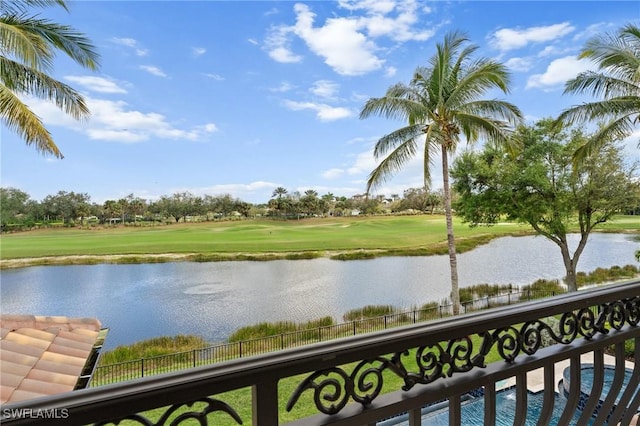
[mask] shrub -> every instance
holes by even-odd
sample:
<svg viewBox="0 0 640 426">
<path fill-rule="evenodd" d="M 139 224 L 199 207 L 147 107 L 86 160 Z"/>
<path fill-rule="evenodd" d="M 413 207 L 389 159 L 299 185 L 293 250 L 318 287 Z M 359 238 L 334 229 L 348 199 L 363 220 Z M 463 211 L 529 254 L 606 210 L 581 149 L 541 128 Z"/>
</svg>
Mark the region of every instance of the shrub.
<svg viewBox="0 0 640 426">
<path fill-rule="evenodd" d="M 105 365 L 144 358 L 148 358 L 163 355 L 174 354 L 178 352 L 183 352 L 195 349 L 203 348 L 209 345 L 202 337 L 193 335 L 178 335 L 176 336 L 164 336 L 145 340 L 129 345 L 121 345 L 109 351 L 103 352 L 100 358 L 100 365 Z"/>
<path fill-rule="evenodd" d="M 345 321 L 352 321 L 361 319 L 366 318 L 371 318 L 378 317 L 391 314 L 397 310 L 391 305 L 368 305 L 362 308 L 353 309 L 349 311 L 342 316 Z"/>
</svg>

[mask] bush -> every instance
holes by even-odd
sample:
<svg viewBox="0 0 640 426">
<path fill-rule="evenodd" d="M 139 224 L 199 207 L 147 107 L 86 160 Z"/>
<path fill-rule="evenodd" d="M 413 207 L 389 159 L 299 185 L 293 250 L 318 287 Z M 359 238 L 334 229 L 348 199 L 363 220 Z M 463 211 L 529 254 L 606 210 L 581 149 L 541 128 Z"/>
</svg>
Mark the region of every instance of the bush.
<svg viewBox="0 0 640 426">
<path fill-rule="evenodd" d="M 145 340 L 129 345 L 125 345 L 119 346 L 112 350 L 101 353 L 100 365 L 105 365 L 144 358 L 148 358 L 163 355 L 174 354 L 178 352 L 183 352 L 203 348 L 209 345 L 202 337 L 193 335 L 179 335 L 175 336 L 164 336 Z"/>
<path fill-rule="evenodd" d="M 321 318 L 302 323 L 297 323 L 290 321 L 268 322 L 264 322 L 253 325 L 243 327 L 235 331 L 228 339 L 229 342 L 235 342 L 255 339 L 282 334 L 291 333 L 296 331 L 320 328 L 330 326 L 334 324 L 333 317 L 326 316 Z"/>
<path fill-rule="evenodd" d="M 361 319 L 366 318 L 373 318 L 391 314 L 397 310 L 391 305 L 367 305 L 366 307 L 354 309 L 349 311 L 342 316 L 345 321 L 352 321 Z"/>
</svg>

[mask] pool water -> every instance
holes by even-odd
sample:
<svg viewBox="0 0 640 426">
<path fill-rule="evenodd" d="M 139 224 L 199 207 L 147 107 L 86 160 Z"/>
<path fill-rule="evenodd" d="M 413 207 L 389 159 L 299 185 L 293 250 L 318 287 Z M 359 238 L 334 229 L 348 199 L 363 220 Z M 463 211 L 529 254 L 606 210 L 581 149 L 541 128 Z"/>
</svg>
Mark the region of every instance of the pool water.
<svg viewBox="0 0 640 426">
<path fill-rule="evenodd" d="M 581 377 L 580 386 L 582 394 L 586 397 L 590 395 L 593 387 L 594 373 L 594 368 L 593 364 L 582 364 L 581 369 Z M 610 388 L 615 376 L 615 367 L 611 366 L 605 365 L 603 370 L 604 374 L 604 379 L 603 388 L 599 398 L 602 402 L 610 392 Z M 563 382 L 565 393 L 567 393 L 570 387 L 570 369 L 566 368 L 563 373 Z M 633 373 L 632 370 L 627 368 L 625 371 L 625 375 L 623 380 L 622 389 L 626 389 L 631 379 Z M 623 393 L 619 393 L 615 402 L 617 403 Z"/>
<path fill-rule="evenodd" d="M 496 425 L 513 426 L 516 407 L 516 400 L 515 387 L 496 392 Z M 484 398 L 480 397 L 463 401 L 461 405 L 461 426 L 477 426 L 483 424 L 484 418 Z M 543 401 L 543 392 L 533 393 L 528 391 L 527 400 L 527 416 L 525 425 L 536 425 L 542 409 Z M 443 403 L 443 407 L 427 413 L 422 416 L 422 425 L 431 426 L 449 426 L 448 411 L 448 406 Z M 549 425 L 557 425 L 566 404 L 566 399 L 556 393 L 553 414 Z M 387 421 L 379 425 L 408 426 L 408 420 L 396 422 Z M 575 424 L 581 413 L 577 409 L 570 424 Z"/>
</svg>

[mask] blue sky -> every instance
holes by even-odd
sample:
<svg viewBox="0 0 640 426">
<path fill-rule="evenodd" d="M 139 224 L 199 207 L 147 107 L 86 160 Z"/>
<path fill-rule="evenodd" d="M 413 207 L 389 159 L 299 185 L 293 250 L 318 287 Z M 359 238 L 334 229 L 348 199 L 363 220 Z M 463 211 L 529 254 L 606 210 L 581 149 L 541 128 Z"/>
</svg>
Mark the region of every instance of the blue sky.
<svg viewBox="0 0 640 426">
<path fill-rule="evenodd" d="M 65 157 L 61 160 L 41 155 L 2 126 L 1 185 L 19 188 L 39 200 L 60 190 L 89 193 L 95 203 L 131 194 L 151 200 L 180 191 L 213 195 L 228 194 L 253 203 L 267 202 L 275 188 L 283 185 L 289 192 L 311 190 L 348 196 L 364 192 L 368 173 L 376 166 L 371 150 L 376 140 L 404 123 L 378 118 L 359 120 L 359 112 L 368 98 L 381 96 L 392 83 L 408 82 L 414 69 L 426 63 L 447 31 L 465 31 L 472 42 L 480 46 L 478 54 L 503 61 L 512 71 L 511 94 L 488 93 L 517 104 L 529 121 L 558 114 L 562 109 L 589 99 L 561 95 L 564 81 L 593 66 L 575 57 L 587 39 L 598 33 L 615 31 L 626 23 L 640 21 L 639 1 L 511 1 L 465 2 L 449 1 L 344 0 L 339 2 L 241 1 L 83 1 L 70 3 L 70 13 L 54 9 L 41 10 L 42 16 L 77 27 L 93 41 L 101 55 L 101 69 L 90 73 L 61 56 L 52 75 L 84 93 L 93 115 L 90 120 L 79 123 L 59 112 L 53 105 L 32 99 L 25 100 L 47 125 Z M 401 194 L 405 188 L 422 186 L 420 158 L 378 190 L 378 194 Z M 638 132 L 628 141 L 629 156 L 637 156 Z M 441 186 L 440 171 L 435 167 L 433 188 Z"/>
</svg>

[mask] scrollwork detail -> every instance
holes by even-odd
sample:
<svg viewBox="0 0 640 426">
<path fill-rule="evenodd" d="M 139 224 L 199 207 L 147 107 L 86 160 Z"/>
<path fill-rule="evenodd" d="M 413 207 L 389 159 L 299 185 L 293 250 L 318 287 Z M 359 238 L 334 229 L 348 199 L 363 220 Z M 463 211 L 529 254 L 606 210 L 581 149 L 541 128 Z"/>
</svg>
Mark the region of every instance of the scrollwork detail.
<svg viewBox="0 0 640 426">
<path fill-rule="evenodd" d="M 134 414 L 115 421 L 97 423 L 95 426 L 109 424 L 113 424 L 117 425 L 124 420 L 137 422 L 142 425 L 147 426 L 164 425 L 177 426 L 184 422 L 192 419 L 197 420 L 199 424 L 204 425 L 208 424 L 207 417 L 210 413 L 217 412 L 225 412 L 235 420 L 237 424 L 242 425 L 243 423 L 237 412 L 225 402 L 207 397 L 187 403 L 171 405 L 156 422 L 152 421 L 140 414 Z M 188 411 L 178 414 L 175 418 L 170 421 L 169 420 L 177 411 L 184 407 L 192 407 L 197 403 L 203 403 L 207 405 L 200 411 Z"/>
<path fill-rule="evenodd" d="M 289 412 L 305 390 L 314 389 L 314 400 L 318 409 L 325 414 L 337 414 L 352 399 L 367 407 L 380 393 L 384 384 L 384 370 L 389 370 L 405 381 L 402 390 L 408 391 L 418 384 L 428 384 L 451 376 L 456 373 L 469 371 L 476 367 L 485 368 L 487 355 L 494 349 L 506 362 L 513 363 L 521 352 L 532 356 L 542 347 L 554 342 L 560 344 L 570 344 L 580 336 L 589 339 L 600 333 L 605 334 L 611 329 L 619 330 L 626 324 L 637 326 L 640 321 L 640 296 L 563 313 L 558 319 L 552 317 L 528 321 L 519 326 L 511 325 L 491 330 L 479 331 L 480 345 L 476 348 L 470 335 L 462 337 L 421 346 L 415 348 L 414 362 L 405 364 L 403 357 L 409 357 L 409 349 L 386 357 L 380 357 L 359 362 L 350 375 L 340 367 L 335 367 L 313 373 L 302 382 L 291 397 L 287 406 Z M 411 364 L 416 371 L 406 368 Z"/>
</svg>

